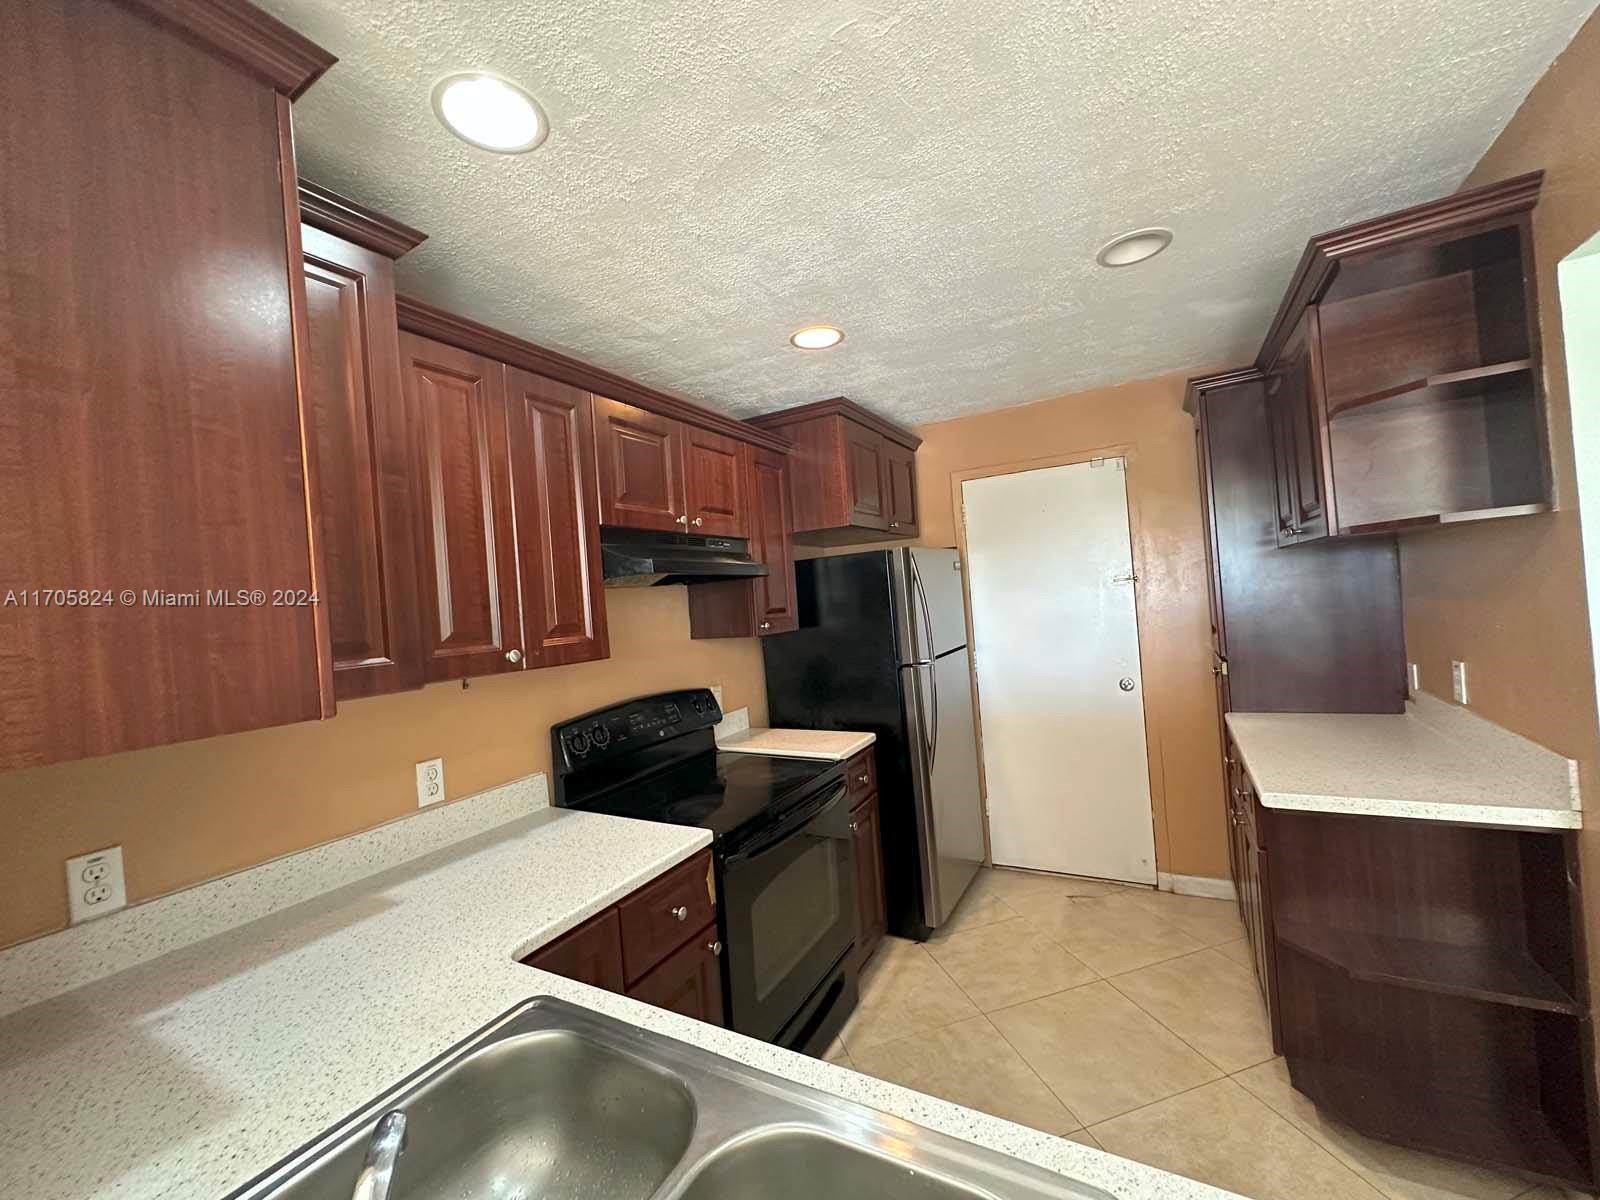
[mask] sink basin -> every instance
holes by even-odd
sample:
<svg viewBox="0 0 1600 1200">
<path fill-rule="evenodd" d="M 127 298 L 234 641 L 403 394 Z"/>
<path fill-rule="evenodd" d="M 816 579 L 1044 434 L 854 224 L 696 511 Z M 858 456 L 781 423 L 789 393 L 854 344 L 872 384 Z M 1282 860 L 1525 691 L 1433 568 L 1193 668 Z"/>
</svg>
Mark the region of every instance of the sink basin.
<svg viewBox="0 0 1600 1200">
<path fill-rule="evenodd" d="M 513 1036 L 476 1051 L 387 1106 L 406 1111 L 408 1142 L 394 1173 L 390 1200 L 521 1200 L 524 1196 L 546 1200 L 644 1200 L 656 1191 L 686 1151 L 694 1126 L 694 1102 L 681 1080 L 570 1031 L 554 1029 Z M 377 1113 L 281 1187 L 255 1194 L 275 1200 L 349 1200 Z"/>
<path fill-rule="evenodd" d="M 804 1128 L 784 1128 L 761 1131 L 726 1145 L 712 1153 L 677 1196 L 677 1200 L 814 1200 L 818 1197 L 871 1197 L 875 1200 L 995 1200 L 992 1193 L 956 1183 L 899 1158 Z"/>
<path fill-rule="evenodd" d="M 408 1142 L 395 1167 L 390 1200 L 922 1200 L 1111 1200 L 1110 1193 L 554 998 L 536 997 L 514 1008 L 238 1191 L 228 1200 L 350 1200 L 371 1133 L 381 1116 L 394 1108 L 406 1113 Z"/>
</svg>

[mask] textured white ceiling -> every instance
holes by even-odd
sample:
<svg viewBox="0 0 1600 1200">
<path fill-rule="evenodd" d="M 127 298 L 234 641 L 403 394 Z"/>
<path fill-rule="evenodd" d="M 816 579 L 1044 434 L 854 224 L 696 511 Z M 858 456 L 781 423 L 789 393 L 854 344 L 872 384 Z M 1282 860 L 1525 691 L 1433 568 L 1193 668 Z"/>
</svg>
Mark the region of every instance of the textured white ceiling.
<svg viewBox="0 0 1600 1200">
<path fill-rule="evenodd" d="M 302 172 L 431 235 L 399 268 L 403 291 L 662 388 L 744 416 L 840 394 L 910 424 L 1178 369 L 1223 366 L 1251 357 L 1308 235 L 1453 190 L 1591 10 L 1595 0 L 1055 0 L 820 0 L 265 0 L 265 6 L 342 59 L 295 108 Z M 428 96 L 438 76 L 465 68 L 492 68 L 528 86 L 550 114 L 553 135 L 535 154 L 497 158 L 460 143 L 435 121 Z M 1111 272 L 1093 265 L 1095 249 L 1116 232 L 1153 223 L 1176 230 L 1174 247 L 1145 266 Z M 807 355 L 786 346 L 789 331 L 820 319 L 848 331 L 839 349 Z"/>
</svg>

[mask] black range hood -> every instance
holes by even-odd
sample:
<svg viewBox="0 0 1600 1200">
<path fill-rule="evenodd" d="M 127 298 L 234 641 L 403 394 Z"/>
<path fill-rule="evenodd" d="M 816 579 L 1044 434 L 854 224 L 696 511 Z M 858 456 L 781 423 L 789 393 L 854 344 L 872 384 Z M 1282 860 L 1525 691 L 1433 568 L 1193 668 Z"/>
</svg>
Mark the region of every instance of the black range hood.
<svg viewBox="0 0 1600 1200">
<path fill-rule="evenodd" d="M 639 530 L 612 526 L 601 526 L 601 547 L 604 582 L 607 587 L 688 584 L 768 575 L 768 566 L 750 559 L 747 539 Z"/>
</svg>

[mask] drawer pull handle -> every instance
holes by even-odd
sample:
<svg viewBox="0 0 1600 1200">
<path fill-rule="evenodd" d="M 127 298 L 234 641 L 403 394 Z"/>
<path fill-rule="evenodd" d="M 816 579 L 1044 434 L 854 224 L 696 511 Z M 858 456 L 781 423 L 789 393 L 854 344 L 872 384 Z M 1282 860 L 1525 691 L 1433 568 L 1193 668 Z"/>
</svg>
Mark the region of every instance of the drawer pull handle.
<svg viewBox="0 0 1600 1200">
<path fill-rule="evenodd" d="M 523 655 L 519 649 L 514 648 L 509 650 L 505 653 L 505 659 L 513 665 L 520 663 L 522 661 Z"/>
<path fill-rule="evenodd" d="M 679 905 L 670 910 L 673 917 L 680 922 L 686 921 L 689 914 L 688 907 Z"/>
<path fill-rule="evenodd" d="M 851 821 L 849 825 L 849 830 L 856 833 L 859 829 L 859 822 Z"/>
<path fill-rule="evenodd" d="M 866 773 L 862 773 L 857 776 L 857 783 L 866 784 L 870 781 L 870 775 Z"/>
<path fill-rule="evenodd" d="M 715 940 L 706 944 L 707 948 L 713 956 L 720 956 L 723 948 L 722 944 L 720 940 Z"/>
</svg>

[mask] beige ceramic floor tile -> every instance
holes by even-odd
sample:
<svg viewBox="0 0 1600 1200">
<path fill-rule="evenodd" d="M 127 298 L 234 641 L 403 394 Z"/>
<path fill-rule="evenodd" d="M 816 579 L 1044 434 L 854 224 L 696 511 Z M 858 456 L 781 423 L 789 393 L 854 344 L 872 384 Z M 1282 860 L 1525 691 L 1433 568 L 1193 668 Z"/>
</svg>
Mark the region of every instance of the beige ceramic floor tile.
<svg viewBox="0 0 1600 1200">
<path fill-rule="evenodd" d="M 1021 1056 L 1079 1118 L 1089 1125 L 1220 1077 L 1220 1071 L 1105 982 L 1097 982 L 992 1013 L 990 1019 Z"/>
<path fill-rule="evenodd" d="M 1097 978 L 1096 974 L 1070 953 L 1020 918 L 955 935 L 927 947 L 934 960 L 950 975 L 979 1009 L 986 1012 L 1082 985 Z"/>
<path fill-rule="evenodd" d="M 1214 950 L 1206 950 L 1114 977 L 1112 985 L 1228 1074 L 1273 1058 L 1270 1024 L 1253 972 Z"/>
<path fill-rule="evenodd" d="M 1523 1193 L 1515 1200 L 1591 1200 L 1591 1193 L 1581 1192 L 1553 1186 L 1538 1186 Z"/>
<path fill-rule="evenodd" d="M 853 1068 L 853 1063 L 841 1039 L 836 1038 L 822 1055 L 824 1061 Z"/>
<path fill-rule="evenodd" d="M 1091 898 L 1118 894 L 1125 890 L 1124 885 L 1063 875 L 999 868 L 988 868 L 974 881 L 974 888 L 999 898 L 1019 912 L 1038 904 L 1073 898 Z"/>
<path fill-rule="evenodd" d="M 1209 947 L 1237 940 L 1246 934 L 1235 901 L 1177 895 L 1172 893 L 1127 890 L 1119 898 L 1122 902 L 1137 907 L 1182 930 Z"/>
<path fill-rule="evenodd" d="M 1118 895 L 1104 897 L 1066 900 L 1023 909 L 1025 916 L 1036 928 L 1062 945 L 1100 975 L 1111 976 L 1202 949 L 1202 942 Z"/>
<path fill-rule="evenodd" d="M 1074 1141 L 1089 1147 L 1097 1149 L 1102 1149 L 1099 1142 L 1085 1128 L 1065 1135 L 1066 1140 Z"/>
<path fill-rule="evenodd" d="M 1317 1144 L 1230 1079 L 1223 1079 L 1091 1127 L 1091 1132 L 1105 1150 L 1260 1200 L 1381 1200 L 1379 1193 Z"/>
<path fill-rule="evenodd" d="M 1368 1138 L 1319 1111 L 1310 1099 L 1292 1088 L 1285 1061 L 1276 1058 L 1235 1076 L 1237 1082 L 1392 1200 L 1511 1200 L 1526 1191 L 1527 1181 L 1499 1172 L 1402 1148 Z"/>
<path fill-rule="evenodd" d="M 914 1035 L 857 1052 L 856 1069 L 873 1076 L 1053 1134 L 1062 1134 L 1078 1129 L 1082 1124 L 1033 1072 L 986 1018 L 979 1017 L 932 1031 Z"/>
<path fill-rule="evenodd" d="M 1215 947 L 1217 951 L 1232 960 L 1254 971 L 1254 954 L 1250 942 L 1246 939 L 1228 942 Z"/>
<path fill-rule="evenodd" d="M 840 1035 L 851 1058 L 867 1047 L 944 1026 L 978 1015 L 978 1010 L 921 945 L 898 939 L 885 939 L 863 976 L 859 1003 Z"/>
<path fill-rule="evenodd" d="M 973 887 L 965 894 L 947 921 L 936 930 L 931 940 L 937 942 L 963 932 L 992 925 L 1005 920 L 1015 919 L 1019 914 L 996 895 Z"/>
</svg>

